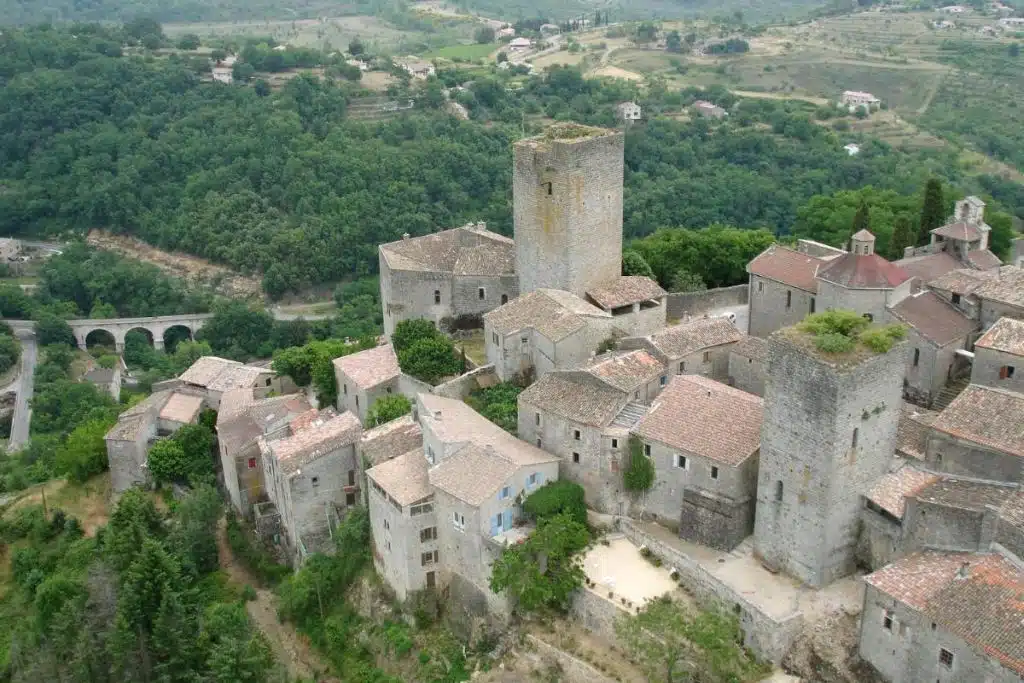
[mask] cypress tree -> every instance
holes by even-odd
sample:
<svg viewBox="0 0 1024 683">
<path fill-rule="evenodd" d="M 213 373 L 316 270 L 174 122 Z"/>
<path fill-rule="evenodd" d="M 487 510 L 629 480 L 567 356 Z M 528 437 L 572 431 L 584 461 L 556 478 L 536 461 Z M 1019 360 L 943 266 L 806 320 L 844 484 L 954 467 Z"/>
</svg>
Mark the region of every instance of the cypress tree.
<svg viewBox="0 0 1024 683">
<path fill-rule="evenodd" d="M 930 238 L 930 231 L 943 225 L 946 218 L 946 213 L 941 182 L 937 177 L 928 180 L 925 190 L 921 214 L 919 232 L 917 236 L 917 243 L 926 244 Z"/>
<path fill-rule="evenodd" d="M 862 202 L 856 212 L 853 221 L 853 235 L 863 230 L 870 230 L 869 209 L 866 202 Z"/>
<path fill-rule="evenodd" d="M 891 258 L 896 259 L 902 258 L 905 247 L 914 246 L 916 238 L 910 219 L 905 216 L 898 216 L 895 220 L 894 229 L 890 243 L 890 248 Z"/>
</svg>

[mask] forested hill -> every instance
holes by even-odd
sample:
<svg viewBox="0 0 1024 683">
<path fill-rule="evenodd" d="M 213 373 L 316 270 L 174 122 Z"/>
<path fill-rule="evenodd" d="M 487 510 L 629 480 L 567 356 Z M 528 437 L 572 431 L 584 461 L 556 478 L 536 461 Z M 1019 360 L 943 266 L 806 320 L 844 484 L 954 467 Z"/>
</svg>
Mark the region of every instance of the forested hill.
<svg viewBox="0 0 1024 683">
<path fill-rule="evenodd" d="M 60 29 L 3 30 L 0 47 L 0 234 L 41 236 L 99 228 L 135 235 L 157 246 L 190 252 L 263 277 L 271 295 L 316 283 L 343 280 L 376 271 L 378 243 L 480 220 L 507 234 L 511 229 L 511 144 L 523 131 L 523 123 L 541 116 L 610 125 L 615 102 L 637 97 L 649 112 L 681 108 L 679 92 L 638 92 L 635 85 L 584 80 L 576 69 L 557 69 L 511 93 L 499 74 L 479 78 L 456 98 L 471 111 L 471 121 L 460 121 L 443 113 L 441 87 L 465 81 L 465 72 L 448 72 L 416 94 L 417 112 L 379 124 L 346 120 L 346 108 L 359 86 L 299 77 L 277 93 L 261 87 L 229 86 L 201 81 L 208 59 L 122 56 L 120 45 L 128 39 L 118 29 L 79 25 Z M 785 232 L 810 197 L 868 185 L 916 195 L 933 172 L 955 182 L 961 180 L 952 152 L 930 151 L 908 155 L 879 144 L 865 144 L 860 156 L 848 157 L 835 133 L 778 102 L 744 100 L 727 126 L 713 131 L 707 122 L 660 119 L 631 129 L 626 137 L 626 238 L 646 235 L 661 227 L 702 228 L 715 223 Z"/>
</svg>

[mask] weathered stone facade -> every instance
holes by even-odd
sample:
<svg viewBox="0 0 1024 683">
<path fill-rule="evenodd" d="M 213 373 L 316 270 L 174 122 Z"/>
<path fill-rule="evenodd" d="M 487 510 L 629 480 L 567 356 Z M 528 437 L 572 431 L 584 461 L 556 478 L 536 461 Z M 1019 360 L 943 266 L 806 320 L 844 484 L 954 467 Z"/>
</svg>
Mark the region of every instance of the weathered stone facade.
<svg viewBox="0 0 1024 683">
<path fill-rule="evenodd" d="M 750 278 L 749 299 L 750 303 L 749 334 L 764 338 L 778 329 L 795 324 L 803 320 L 807 315 L 816 311 L 816 291 L 810 291 L 794 287 L 784 283 L 752 274 Z"/>
</svg>

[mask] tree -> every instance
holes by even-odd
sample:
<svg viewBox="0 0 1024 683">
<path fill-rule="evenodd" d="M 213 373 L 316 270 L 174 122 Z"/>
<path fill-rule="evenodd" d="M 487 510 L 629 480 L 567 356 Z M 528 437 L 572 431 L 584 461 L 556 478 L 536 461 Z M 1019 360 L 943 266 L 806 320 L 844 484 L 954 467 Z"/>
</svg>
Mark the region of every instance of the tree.
<svg viewBox="0 0 1024 683">
<path fill-rule="evenodd" d="M 223 61 L 227 56 L 227 51 L 218 48 L 211 51 L 210 58 L 216 65 Z"/>
<path fill-rule="evenodd" d="M 201 44 L 201 40 L 199 36 L 193 33 L 189 33 L 180 37 L 177 43 L 178 49 L 185 50 L 195 50 L 199 48 Z"/>
<path fill-rule="evenodd" d="M 649 21 L 643 22 L 637 27 L 635 37 L 636 42 L 644 44 L 653 42 L 657 39 L 658 29 L 657 25 Z"/>
<path fill-rule="evenodd" d="M 496 593 L 504 591 L 514 602 L 517 609 L 527 612 L 549 609 L 564 611 L 568 606 L 571 594 L 581 586 L 585 576 L 577 554 L 590 542 L 590 535 L 586 527 L 564 512 L 539 521 L 536 531 L 523 542 L 507 547 L 493 564 L 489 586 Z"/>
<path fill-rule="evenodd" d="M 870 224 L 869 209 L 866 203 L 862 203 L 858 208 L 853 218 L 852 227 L 852 234 L 856 234 L 862 231 L 870 231 Z"/>
<path fill-rule="evenodd" d="M 434 339 L 442 335 L 431 321 L 420 318 L 399 321 L 390 339 L 396 354 L 411 347 L 415 342 L 425 339 Z"/>
<path fill-rule="evenodd" d="M 465 401 L 482 416 L 501 427 L 510 433 L 516 434 L 518 425 L 518 412 L 517 397 L 522 392 L 522 388 L 510 382 L 502 382 L 491 387 L 474 390 Z"/>
<path fill-rule="evenodd" d="M 682 39 L 679 32 L 675 30 L 672 30 L 666 36 L 666 51 L 674 53 L 679 53 L 683 52 L 683 46 Z"/>
<path fill-rule="evenodd" d="M 672 292 L 693 292 L 706 290 L 707 286 L 701 277 L 685 268 L 681 268 L 673 274 L 670 286 Z"/>
<path fill-rule="evenodd" d="M 175 549 L 176 554 L 182 561 L 183 570 L 197 577 L 218 569 L 217 522 L 221 515 L 222 509 L 221 499 L 216 489 L 211 485 L 201 485 L 181 500 L 176 511 L 176 523 L 169 537 L 169 546 Z"/>
<path fill-rule="evenodd" d="M 187 456 L 181 443 L 171 437 L 156 441 L 151 447 L 147 456 L 147 463 L 149 471 L 157 482 L 184 481 L 192 470 L 192 463 Z"/>
<path fill-rule="evenodd" d="M 568 480 L 559 480 L 549 482 L 529 495 L 523 502 L 523 511 L 536 520 L 543 520 L 564 513 L 580 524 L 585 526 L 588 522 L 584 488 L 580 485 Z"/>
<path fill-rule="evenodd" d="M 897 217 L 894 228 L 889 251 L 891 259 L 895 260 L 903 257 L 904 248 L 914 246 L 916 241 L 916 232 L 911 224 L 909 217 L 902 215 Z"/>
<path fill-rule="evenodd" d="M 129 627 L 138 629 L 145 634 L 152 633 L 154 623 L 160 613 L 162 604 L 167 594 L 173 591 L 180 581 L 180 568 L 174 557 L 156 540 L 148 538 L 143 541 L 137 556 L 123 576 L 123 585 L 120 595 L 119 618 L 123 618 Z"/>
<path fill-rule="evenodd" d="M 640 253 L 630 249 L 626 249 L 622 255 L 622 275 L 627 276 L 644 276 L 652 279 L 656 278 L 650 266 Z"/>
<path fill-rule="evenodd" d="M 354 37 L 350 42 L 348 48 L 348 52 L 355 57 L 357 57 L 363 54 L 365 50 L 365 48 L 363 44 L 358 37 Z"/>
<path fill-rule="evenodd" d="M 366 427 L 371 427 L 381 425 L 411 412 L 412 407 L 408 398 L 401 394 L 390 394 L 379 398 L 374 401 L 367 414 Z"/>
<path fill-rule="evenodd" d="M 105 436 L 116 421 L 112 419 L 96 419 L 78 425 L 68 436 L 67 441 L 57 450 L 56 461 L 57 471 L 67 476 L 70 481 L 81 483 L 93 476 L 106 470 L 108 465 Z"/>
<path fill-rule="evenodd" d="M 473 37 L 478 44 L 487 44 L 495 42 L 495 32 L 494 28 L 488 25 L 479 27 L 475 32 Z"/>
<path fill-rule="evenodd" d="M 232 68 L 232 76 L 233 80 L 241 83 L 245 83 L 252 79 L 255 74 L 256 70 L 252 64 L 243 61 L 239 61 L 234 64 Z M 264 279 L 264 283 L 266 283 L 266 276 Z"/>
<path fill-rule="evenodd" d="M 188 465 L 187 476 L 191 479 L 212 473 L 214 468 L 213 452 L 214 436 L 211 430 L 203 424 L 189 424 L 181 427 L 173 435 L 173 440 L 180 444 Z"/>
<path fill-rule="evenodd" d="M 38 343 L 42 346 L 53 344 L 65 344 L 72 347 L 77 347 L 77 342 L 70 326 L 62 319 L 52 315 L 46 314 L 40 316 L 35 325 L 35 332 Z"/>
<path fill-rule="evenodd" d="M 917 238 L 917 244 L 926 244 L 930 239 L 930 231 L 944 225 L 947 216 L 941 180 L 932 177 L 926 183 L 920 215 L 919 230 Z"/>
<path fill-rule="evenodd" d="M 655 478 L 655 469 L 649 457 L 644 453 L 645 447 L 641 439 L 635 436 L 630 436 L 629 443 L 628 461 L 623 472 L 623 482 L 626 490 L 636 493 L 646 491 L 653 485 Z"/>
<path fill-rule="evenodd" d="M 152 500 L 146 492 L 136 488 L 131 488 L 123 494 L 112 514 L 102 539 L 104 553 L 108 562 L 119 574 L 131 565 L 146 539 L 159 538 L 163 535 L 162 521 Z"/>
<path fill-rule="evenodd" d="M 430 338 L 420 339 L 404 350 L 398 353 L 399 365 L 402 371 L 426 383 L 433 384 L 445 377 L 457 374 L 461 371 L 461 364 L 454 352 L 454 346 L 450 340 L 441 335 Z"/>
<path fill-rule="evenodd" d="M 19 343 L 12 335 L 6 334 L 0 334 L 0 373 L 6 372 L 15 366 L 19 362 L 21 351 L 21 347 Z"/>
</svg>

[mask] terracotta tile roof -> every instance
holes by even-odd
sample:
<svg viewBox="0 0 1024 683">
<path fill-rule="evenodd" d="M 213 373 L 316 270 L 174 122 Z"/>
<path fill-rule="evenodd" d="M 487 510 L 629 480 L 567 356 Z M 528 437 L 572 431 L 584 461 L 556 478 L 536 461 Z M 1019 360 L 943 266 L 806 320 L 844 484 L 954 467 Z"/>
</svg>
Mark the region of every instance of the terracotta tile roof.
<svg viewBox="0 0 1024 683">
<path fill-rule="evenodd" d="M 641 345 L 667 361 L 673 361 L 701 350 L 732 343 L 738 342 L 745 337 L 727 318 L 694 318 L 662 330 L 645 338 L 625 338 L 620 346 L 625 349 Z"/>
<path fill-rule="evenodd" d="M 940 478 L 908 496 L 923 502 L 940 506 L 978 512 L 985 511 L 988 507 L 999 508 L 1017 491 L 1015 487 L 951 478 Z"/>
<path fill-rule="evenodd" d="M 200 358 L 183 373 L 179 377 L 183 382 L 203 387 L 207 387 L 212 382 L 223 372 L 229 368 L 236 367 L 242 367 L 242 363 L 214 356 L 205 356 Z"/>
<path fill-rule="evenodd" d="M 524 404 L 552 413 L 571 421 L 599 427 L 609 424 L 629 401 L 630 395 L 584 370 L 549 372 L 520 394 L 519 399 L 520 407 Z"/>
<path fill-rule="evenodd" d="M 558 458 L 534 448 L 538 455 L 529 461 L 516 457 L 510 457 L 510 451 L 488 444 L 470 443 L 446 458 L 429 470 L 429 480 L 431 485 L 470 505 L 477 506 L 494 494 L 521 469 L 546 463 L 558 462 Z"/>
<path fill-rule="evenodd" d="M 203 399 L 197 396 L 174 392 L 168 399 L 158 414 L 161 419 L 187 424 L 192 423 L 197 417 L 202 409 L 203 403 Z"/>
<path fill-rule="evenodd" d="M 1000 319 L 975 343 L 975 347 L 990 348 L 995 350 L 1020 356 L 1024 356 L 1024 322 L 1006 317 Z"/>
<path fill-rule="evenodd" d="M 585 368 L 587 372 L 596 376 L 616 388 L 630 393 L 656 379 L 664 373 L 664 367 L 659 361 L 645 351 L 641 350 L 631 351 L 614 351 L 595 357 Z"/>
<path fill-rule="evenodd" d="M 891 263 L 876 253 L 866 254 L 847 253 L 820 267 L 817 274 L 817 278 L 849 288 L 892 289 L 912 277 L 898 265 Z"/>
<path fill-rule="evenodd" d="M 969 251 L 967 255 L 967 259 L 970 264 L 981 271 L 991 271 L 997 269 L 1003 265 L 1000 259 L 994 253 L 987 249 L 983 250 L 977 250 Z"/>
<path fill-rule="evenodd" d="M 963 268 L 963 264 L 947 252 L 940 252 L 931 254 L 906 258 L 895 261 L 894 264 L 901 268 L 912 277 L 916 277 L 925 282 L 929 282 L 938 278 L 951 271 Z"/>
<path fill-rule="evenodd" d="M 148 424 L 152 425 L 152 421 L 147 419 L 145 415 L 131 415 L 129 416 L 121 416 L 118 421 L 105 435 L 105 440 L 114 441 L 134 441 L 144 427 Z"/>
<path fill-rule="evenodd" d="M 1019 307 L 1024 307 L 1024 270 L 1015 266 L 1004 266 L 998 271 L 998 276 L 989 280 L 976 290 L 976 295 L 982 298 L 1000 302 Z"/>
<path fill-rule="evenodd" d="M 956 397 L 939 415 L 933 423 L 933 429 L 991 448 L 1015 455 L 1024 456 L 1024 395 L 972 384 Z"/>
<path fill-rule="evenodd" d="M 949 223 L 929 231 L 934 235 L 940 236 L 944 238 L 963 241 L 976 241 L 981 239 L 981 231 L 977 225 L 960 221 Z"/>
<path fill-rule="evenodd" d="M 597 305 L 606 310 L 653 299 L 664 297 L 667 293 L 653 280 L 644 276 L 622 276 L 605 286 L 586 291 L 587 296 L 594 301 Z"/>
<path fill-rule="evenodd" d="M 731 466 L 738 466 L 759 449 L 763 416 L 763 402 L 761 398 L 701 376 L 681 375 L 674 378 L 654 402 L 649 412 L 640 421 L 634 431 L 642 438 L 658 441 L 672 448 L 681 450 Z"/>
<path fill-rule="evenodd" d="M 929 287 L 962 295 L 971 295 L 990 278 L 997 275 L 993 272 L 962 268 L 958 268 L 944 274 L 928 283 Z"/>
<path fill-rule="evenodd" d="M 978 323 L 965 315 L 952 305 L 930 290 L 925 290 L 905 298 L 889 310 L 896 319 L 911 326 L 925 339 L 939 346 L 943 346 L 965 338 L 977 329 Z"/>
<path fill-rule="evenodd" d="M 155 421 L 159 412 L 172 395 L 172 390 L 164 390 L 152 394 L 133 406 L 122 412 L 118 417 L 118 421 L 105 435 L 105 440 L 122 440 L 133 441 L 147 425 L 155 427 Z"/>
<path fill-rule="evenodd" d="M 357 386 L 364 389 L 369 389 L 396 378 L 401 374 L 396 353 L 390 343 L 377 347 L 337 358 L 333 360 L 333 365 Z"/>
<path fill-rule="evenodd" d="M 817 281 L 815 277 L 818 268 L 829 261 L 801 253 L 780 245 L 772 245 L 752 260 L 747 266 L 747 270 L 750 274 L 774 280 L 793 287 L 813 293 L 817 293 Z"/>
<path fill-rule="evenodd" d="M 518 298 L 487 313 L 484 317 L 485 323 L 493 328 L 499 335 L 506 335 L 523 329 L 534 329 L 543 336 L 552 341 L 557 342 L 584 328 L 590 318 L 610 319 L 610 314 L 567 292 L 545 289 L 539 289 Z"/>
<path fill-rule="evenodd" d="M 227 367 L 208 384 L 207 388 L 213 391 L 223 392 L 239 388 L 253 387 L 259 384 L 263 384 L 264 380 L 273 376 L 273 372 L 266 369 L 252 366 L 241 365 Z"/>
<path fill-rule="evenodd" d="M 379 249 L 389 267 L 396 270 L 449 273 L 469 275 L 473 274 L 497 276 L 514 274 L 515 247 L 512 240 L 498 234 L 471 225 L 451 229 L 423 236 L 401 240 L 381 245 Z"/>
<path fill-rule="evenodd" d="M 995 658 L 1004 666 L 1024 675 L 1024 574 L 1016 564 L 999 554 L 949 553 L 926 551 L 907 556 L 866 577 L 865 581 L 879 590 L 919 611 L 929 620 L 962 638 L 985 655 Z"/>
<path fill-rule="evenodd" d="M 757 337 L 745 335 L 735 346 L 730 349 L 730 353 L 734 354 L 760 362 L 766 361 L 768 356 L 768 345 L 767 340 Z"/>
<path fill-rule="evenodd" d="M 1012 526 L 1018 528 L 1024 528 L 1024 490 L 1018 489 L 1009 496 L 999 511 L 1000 518 Z"/>
<path fill-rule="evenodd" d="M 245 412 L 249 406 L 255 403 L 256 399 L 252 388 L 240 388 L 226 391 L 222 394 L 217 414 L 217 424 L 219 425 L 236 416 Z"/>
<path fill-rule="evenodd" d="M 905 498 L 910 497 L 923 488 L 928 486 L 939 479 L 938 475 L 922 471 L 910 466 L 905 466 L 895 472 L 887 474 L 877 481 L 866 494 L 867 498 L 897 518 L 902 519 L 905 509 Z"/>
<path fill-rule="evenodd" d="M 261 447 L 267 447 L 279 463 L 282 473 L 287 476 L 293 474 L 309 463 L 340 448 L 358 442 L 362 431 L 360 421 L 351 413 L 347 411 L 323 422 L 315 421 L 304 429 L 286 438 L 267 443 L 264 439 L 260 439 Z"/>
<path fill-rule="evenodd" d="M 410 415 L 405 415 L 396 419 L 364 432 L 361 438 L 360 449 L 363 458 L 373 466 L 392 458 L 399 454 L 422 447 L 422 430 L 418 422 L 414 421 Z"/>
<path fill-rule="evenodd" d="M 928 433 L 932 424 L 937 417 L 938 413 L 904 402 L 902 406 L 899 420 L 895 451 L 900 455 L 920 460 L 924 460 Z"/>
<path fill-rule="evenodd" d="M 382 462 L 366 471 L 366 475 L 380 486 L 401 505 L 409 505 L 427 497 L 432 493 L 428 472 L 428 462 L 421 448 L 417 448 Z"/>
</svg>

